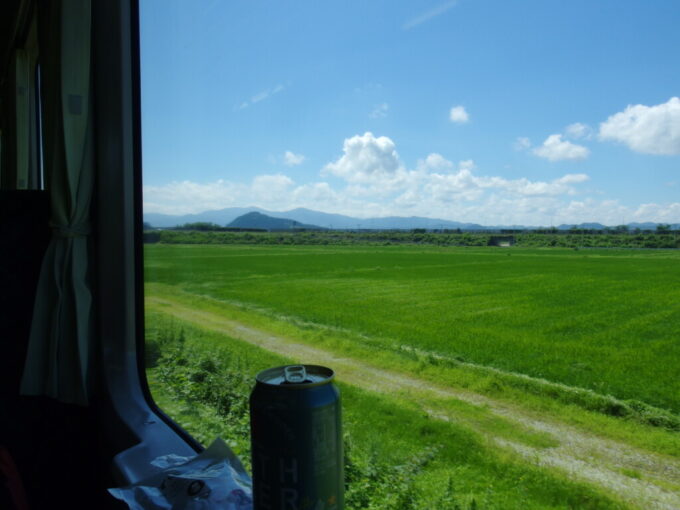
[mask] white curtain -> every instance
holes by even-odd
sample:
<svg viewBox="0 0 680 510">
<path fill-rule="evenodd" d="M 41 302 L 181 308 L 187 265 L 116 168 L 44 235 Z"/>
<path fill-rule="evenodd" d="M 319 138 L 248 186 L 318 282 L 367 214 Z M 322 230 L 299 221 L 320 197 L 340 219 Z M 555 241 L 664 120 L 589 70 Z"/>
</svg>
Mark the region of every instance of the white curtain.
<svg viewBox="0 0 680 510">
<path fill-rule="evenodd" d="M 86 405 L 92 396 L 92 298 L 88 279 L 90 219 L 90 205 L 94 180 L 93 125 L 90 94 L 91 78 L 90 68 L 91 8 L 90 0 L 52 0 L 39 4 L 39 38 L 43 116 L 44 166 L 51 203 L 51 222 L 53 237 L 43 261 L 35 304 L 28 350 L 21 385 L 21 393 L 28 395 L 47 395 L 64 402 Z M 49 19 L 50 23 L 40 23 Z"/>
</svg>

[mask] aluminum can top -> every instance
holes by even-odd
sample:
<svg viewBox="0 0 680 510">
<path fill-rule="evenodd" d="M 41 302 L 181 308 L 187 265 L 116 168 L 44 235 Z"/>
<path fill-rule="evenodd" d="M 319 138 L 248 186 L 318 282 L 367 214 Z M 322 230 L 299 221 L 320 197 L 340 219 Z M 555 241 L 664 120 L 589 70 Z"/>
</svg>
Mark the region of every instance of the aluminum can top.
<svg viewBox="0 0 680 510">
<path fill-rule="evenodd" d="M 319 386 L 329 383 L 334 379 L 334 372 L 330 368 L 314 365 L 286 365 L 268 369 L 261 372 L 256 376 L 257 384 L 269 386 L 276 386 L 284 389 L 304 389 L 312 387 Z"/>
</svg>

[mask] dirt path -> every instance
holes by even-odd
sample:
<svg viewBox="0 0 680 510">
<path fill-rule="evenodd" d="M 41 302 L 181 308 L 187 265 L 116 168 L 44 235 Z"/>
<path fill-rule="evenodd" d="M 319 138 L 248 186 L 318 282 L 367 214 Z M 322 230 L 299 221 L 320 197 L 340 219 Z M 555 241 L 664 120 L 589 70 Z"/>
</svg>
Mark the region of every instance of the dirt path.
<svg viewBox="0 0 680 510">
<path fill-rule="evenodd" d="M 147 298 L 148 303 L 162 305 L 162 310 L 181 319 L 295 360 L 306 363 L 333 366 L 339 380 L 372 391 L 408 398 L 408 390 L 417 392 L 413 400 L 436 419 L 460 422 L 460 416 L 432 410 L 427 405 L 428 396 L 433 399 L 456 399 L 485 409 L 527 429 L 548 434 L 557 441 L 558 446 L 550 448 L 538 448 L 487 434 L 488 439 L 537 465 L 553 467 L 567 472 L 571 478 L 597 485 L 624 499 L 633 506 L 644 509 L 680 510 L 680 491 L 671 491 L 668 486 L 680 487 L 680 462 L 637 449 L 620 442 L 599 438 L 566 424 L 536 418 L 518 408 L 482 395 L 454 388 L 434 386 L 428 381 L 378 368 L 366 360 L 343 357 L 335 353 L 307 345 L 232 321 L 215 313 L 193 308 L 170 299 L 153 296 Z M 622 474 L 623 470 L 639 473 L 641 478 L 635 478 Z"/>
</svg>

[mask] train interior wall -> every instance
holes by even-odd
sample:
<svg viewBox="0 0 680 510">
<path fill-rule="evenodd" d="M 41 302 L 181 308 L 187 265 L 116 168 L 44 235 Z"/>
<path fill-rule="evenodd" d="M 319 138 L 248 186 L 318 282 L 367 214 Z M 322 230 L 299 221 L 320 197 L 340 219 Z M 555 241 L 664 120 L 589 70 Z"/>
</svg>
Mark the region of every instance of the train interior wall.
<svg viewBox="0 0 680 510">
<path fill-rule="evenodd" d="M 19 391 L 28 341 L 34 301 L 42 259 L 50 239 L 48 192 L 43 191 L 3 190 L 0 196 L 0 445 L 11 458 L 25 491 L 29 508 L 120 508 L 104 489 L 112 483 L 108 478 L 108 457 L 102 454 L 106 449 L 97 424 L 97 403 L 87 407 L 64 404 L 47 397 L 21 396 Z M 12 509 L 12 500 L 6 489 L 0 489 L 0 507 Z M 0 474 L 0 487 L 11 482 L 7 467 Z"/>
</svg>

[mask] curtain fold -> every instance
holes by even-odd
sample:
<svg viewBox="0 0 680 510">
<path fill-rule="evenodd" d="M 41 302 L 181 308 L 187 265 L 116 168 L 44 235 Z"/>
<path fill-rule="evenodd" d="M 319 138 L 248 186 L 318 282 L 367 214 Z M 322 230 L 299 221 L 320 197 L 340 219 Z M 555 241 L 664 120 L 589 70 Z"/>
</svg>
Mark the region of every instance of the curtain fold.
<svg viewBox="0 0 680 510">
<path fill-rule="evenodd" d="M 48 395 L 64 402 L 87 405 L 92 395 L 92 298 L 88 279 L 89 263 L 90 206 L 94 179 L 93 127 L 90 92 L 91 0 L 48 0 L 40 3 L 38 23 L 43 114 L 44 166 L 51 202 L 51 223 L 53 237 L 43 261 L 37 292 L 27 355 L 21 385 L 21 393 L 29 395 Z"/>
</svg>

